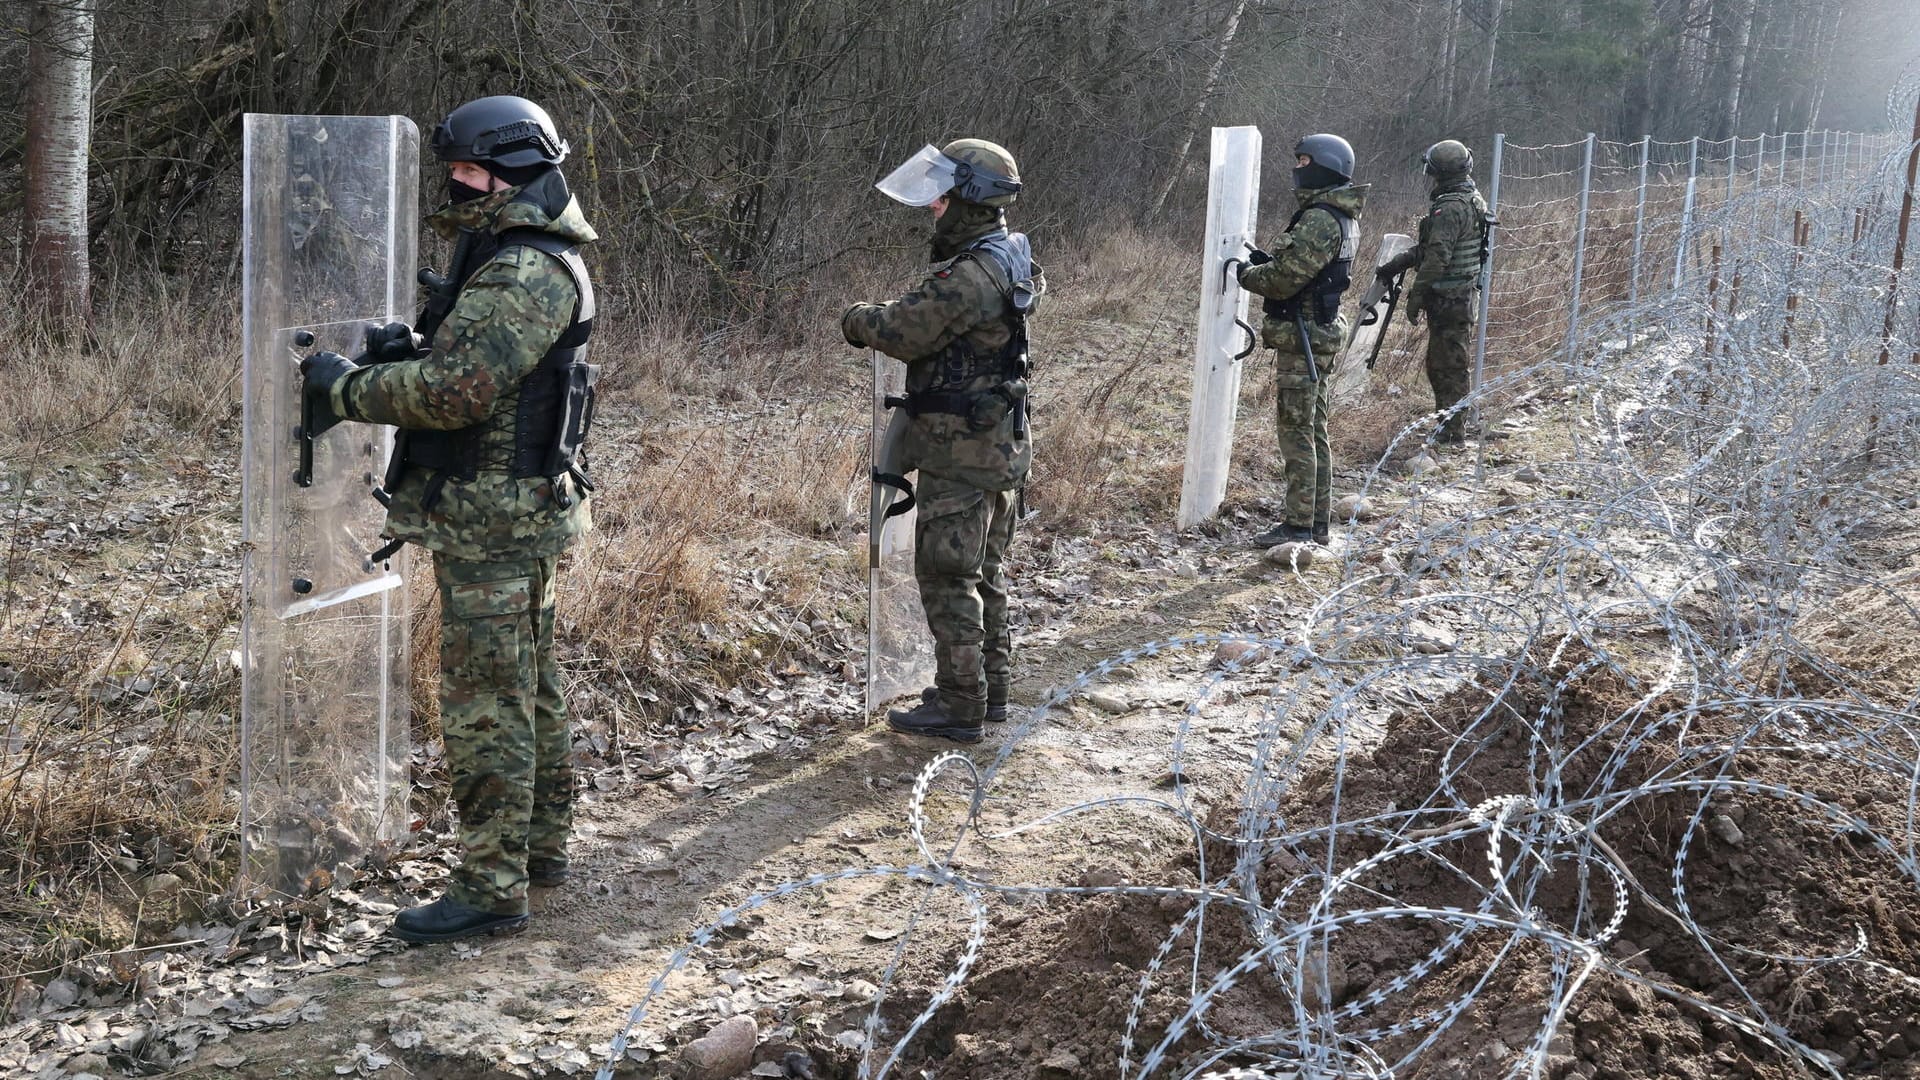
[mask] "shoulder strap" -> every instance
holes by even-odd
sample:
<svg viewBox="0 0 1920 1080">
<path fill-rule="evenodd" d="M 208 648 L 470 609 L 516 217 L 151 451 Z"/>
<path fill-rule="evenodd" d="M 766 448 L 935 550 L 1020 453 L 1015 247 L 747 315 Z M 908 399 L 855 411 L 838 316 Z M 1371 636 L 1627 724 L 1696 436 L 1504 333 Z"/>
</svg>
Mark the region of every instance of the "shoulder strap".
<svg viewBox="0 0 1920 1080">
<path fill-rule="evenodd" d="M 595 317 L 596 305 L 591 279 L 579 255 L 577 243 L 541 230 L 527 227 L 515 227 L 500 233 L 500 249 L 515 246 L 530 247 L 553 256 L 566 268 L 576 288 L 578 298 L 573 321 L 577 324 L 588 323 Z"/>
</svg>

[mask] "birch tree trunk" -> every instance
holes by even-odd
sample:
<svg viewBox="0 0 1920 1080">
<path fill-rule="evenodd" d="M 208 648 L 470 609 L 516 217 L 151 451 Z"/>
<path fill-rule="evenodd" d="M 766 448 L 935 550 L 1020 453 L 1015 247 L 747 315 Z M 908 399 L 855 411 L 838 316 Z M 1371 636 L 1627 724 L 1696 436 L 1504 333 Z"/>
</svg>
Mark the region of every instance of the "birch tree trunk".
<svg viewBox="0 0 1920 1080">
<path fill-rule="evenodd" d="M 84 328 L 89 309 L 89 280 L 87 200 L 94 13 L 85 0 L 36 0 L 31 13 L 29 54 L 26 76 L 26 143 L 22 245 L 28 307 L 44 317 L 49 328 L 66 336 Z"/>
<path fill-rule="evenodd" d="M 1442 98 L 1447 122 L 1451 124 L 1456 114 L 1456 80 L 1458 61 L 1458 50 L 1463 0 L 1447 0 L 1447 22 L 1442 64 Z"/>
<path fill-rule="evenodd" d="M 1725 49 L 1725 59 L 1727 70 L 1719 135 L 1723 137 L 1737 134 L 1741 102 L 1748 71 L 1747 61 L 1757 12 L 1757 0 L 1735 0 L 1729 12 L 1730 21 L 1727 27 L 1728 38 Z"/>
<path fill-rule="evenodd" d="M 1240 21 L 1247 5 L 1247 0 L 1236 0 L 1217 40 L 1213 58 L 1185 129 L 1179 149 L 1170 165 L 1166 178 L 1152 203 L 1148 215 L 1149 220 L 1159 217 L 1165 204 L 1182 173 L 1193 144 L 1204 120 L 1207 104 L 1215 92 L 1229 50 L 1236 35 Z"/>
</svg>

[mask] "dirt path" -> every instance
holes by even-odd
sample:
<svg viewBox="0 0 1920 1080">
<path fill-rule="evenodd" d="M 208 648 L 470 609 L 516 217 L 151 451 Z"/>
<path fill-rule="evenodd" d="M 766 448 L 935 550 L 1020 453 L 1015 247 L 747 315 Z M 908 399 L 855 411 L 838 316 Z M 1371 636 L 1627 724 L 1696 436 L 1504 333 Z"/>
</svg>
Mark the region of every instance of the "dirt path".
<svg viewBox="0 0 1920 1080">
<path fill-rule="evenodd" d="M 575 880 L 535 896 L 533 919 L 523 933 L 464 946 L 383 951 L 365 963 L 288 980 L 271 999 L 280 1014 L 305 1012 L 302 1023 L 233 1033 L 176 1075 L 322 1077 L 382 1054 L 419 1077 L 570 1074 L 599 1059 L 627 1011 L 694 927 L 755 891 L 832 869 L 917 862 L 905 819 L 915 775 L 950 745 L 903 739 L 878 727 L 834 730 L 803 756 L 759 758 L 747 778 L 716 795 L 689 798 L 656 784 L 584 802 L 576 824 Z M 825 1042 L 858 1026 L 918 891 L 899 880 L 867 879 L 806 891 L 761 909 L 721 948 L 703 951 L 646 1022 L 624 1075 L 652 1075 L 659 1053 L 736 1011 L 779 1016 L 763 1059 L 788 1045 Z M 1145 534 L 1125 545 L 1152 565 L 1207 566 L 1182 576 L 1155 569 L 1102 570 L 1096 594 L 1115 604 L 1083 608 L 1054 641 L 1025 649 L 1016 699 L 1030 706 L 1092 664 L 1154 640 L 1205 629 L 1274 622 L 1298 600 L 1302 583 L 1224 540 L 1181 543 L 1169 534 Z M 1002 773 L 982 824 L 1033 818 L 1046 809 L 1165 786 L 1173 723 L 1213 658 L 1203 651 L 1134 664 L 1108 688 L 1126 698 L 1116 714 L 1083 702 L 1035 727 Z M 1172 823 L 1142 816 L 1134 828 L 1082 836 L 1083 844 L 1061 845 L 1059 834 L 970 845 L 965 861 L 1000 880 L 1073 885 L 1091 873 L 1102 880 L 1163 862 L 1186 842 Z M 1209 717 L 1210 741 L 1191 749 L 1183 772 L 1197 781 L 1244 767 L 1258 706 Z M 914 949 L 937 954 L 961 941 L 961 929 L 936 912 L 915 936 Z M 983 767 L 997 754 L 999 731 L 968 755 Z M 823 722 L 796 707 L 790 720 L 818 734 Z"/>
</svg>

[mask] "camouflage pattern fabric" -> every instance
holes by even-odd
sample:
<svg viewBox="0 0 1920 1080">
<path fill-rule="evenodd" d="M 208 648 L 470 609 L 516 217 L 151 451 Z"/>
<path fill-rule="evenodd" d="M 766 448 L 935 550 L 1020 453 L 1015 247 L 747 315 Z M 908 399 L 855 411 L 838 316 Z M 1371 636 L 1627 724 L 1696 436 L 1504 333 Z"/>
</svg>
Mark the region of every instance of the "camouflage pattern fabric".
<svg viewBox="0 0 1920 1080">
<path fill-rule="evenodd" d="M 529 859 L 544 869 L 564 868 L 573 789 L 567 716 L 552 652 L 555 571 L 560 552 L 591 526 L 585 491 L 574 491 L 572 506 L 561 507 L 549 479 L 510 476 L 513 429 L 521 385 L 570 324 L 578 297 L 572 278 L 556 257 L 519 244 L 502 250 L 471 274 L 426 358 L 371 366 L 345 379 L 335 390 L 335 409 L 354 419 L 421 429 L 457 429 L 484 424 L 477 477 L 468 483 L 449 478 L 431 511 L 423 506 L 429 470 L 411 467 L 392 493 L 386 533 L 432 550 L 441 605 L 441 719 L 464 857 L 448 888 L 453 899 L 484 911 L 524 913 Z M 556 217 L 516 197 L 515 187 L 437 211 L 428 222 L 447 239 L 463 228 L 493 231 L 532 226 L 582 244 L 597 238 L 573 200 Z"/>
<path fill-rule="evenodd" d="M 565 868 L 573 789 L 570 736 L 552 649 L 557 556 L 523 560 L 469 561 L 437 556 L 434 562 L 441 609 L 441 722 L 464 856 L 452 875 L 447 894 L 465 905 L 500 914 L 526 913 L 529 862 L 543 870 Z"/>
<path fill-rule="evenodd" d="M 983 719 L 988 702 L 1005 703 L 1011 679 L 1010 638 L 1007 621 L 1007 588 L 1003 560 L 1015 532 L 1017 492 L 983 490 L 952 480 L 923 473 L 916 490 L 918 512 L 916 530 L 915 571 L 930 630 L 935 638 L 936 686 L 950 715 L 962 721 Z"/>
<path fill-rule="evenodd" d="M 454 558 L 482 561 L 503 556 L 534 557 L 558 553 L 592 526 L 587 497 L 568 477 L 561 481 L 570 490 L 571 506 L 562 507 L 546 477 L 513 478 L 509 468 L 520 385 L 569 325 L 579 296 L 570 276 L 557 258 L 521 244 L 503 249 L 471 275 L 426 358 L 367 367 L 336 384 L 334 407 L 344 417 L 411 428 L 450 430 L 484 424 L 478 477 L 472 482 L 447 481 L 431 512 L 422 507 L 430 473 L 411 468 L 392 494 L 385 534 Z M 518 227 L 536 228 L 583 244 L 598 238 L 572 200 L 556 218 L 531 203 L 512 201 L 521 188 L 510 188 L 467 203 L 451 204 L 429 217 L 429 224 L 445 238 L 464 228 L 499 232 Z"/>
<path fill-rule="evenodd" d="M 1462 294 L 1438 294 L 1428 305 L 1428 346 L 1426 354 L 1426 369 L 1438 410 L 1445 413 L 1472 391 L 1470 349 L 1477 318 L 1476 291 Z M 1444 423 L 1438 435 L 1444 441 L 1459 441 L 1468 421 L 1467 410 L 1461 410 Z"/>
<path fill-rule="evenodd" d="M 1309 339 L 1320 375 L 1318 383 L 1310 383 L 1296 325 L 1290 320 L 1267 318 L 1262 327 L 1262 343 L 1274 350 L 1279 390 L 1276 407 L 1276 436 L 1287 479 L 1284 516 L 1287 524 L 1306 528 L 1330 521 L 1332 468 L 1328 435 L 1329 393 L 1335 362 L 1347 343 L 1352 323 L 1343 312 L 1331 326 L 1308 321 Z M 1311 209 L 1269 249 L 1273 261 L 1241 270 L 1240 285 L 1262 297 L 1290 300 L 1339 255 L 1343 237 L 1339 221 L 1329 212 Z M 1327 201 L 1358 222 L 1369 186 L 1351 186 L 1295 192 L 1302 206 Z"/>
<path fill-rule="evenodd" d="M 1285 300 L 1295 297 L 1339 255 L 1343 237 L 1340 222 L 1329 212 L 1315 209 L 1307 211 L 1298 222 L 1267 249 L 1273 260 L 1257 266 L 1247 266 L 1240 272 L 1239 285 L 1263 298 Z M 1293 321 L 1269 318 L 1262 323 L 1261 342 L 1276 353 L 1276 369 L 1283 389 L 1308 386 L 1305 355 L 1300 347 L 1297 330 Z M 1344 312 L 1333 325 L 1318 324 L 1308 317 L 1309 339 L 1323 376 L 1328 373 L 1332 360 L 1344 348 L 1352 327 Z M 1296 191 L 1301 207 L 1317 202 L 1328 203 L 1359 222 L 1370 185 L 1345 185 L 1333 188 Z"/>
<path fill-rule="evenodd" d="M 1031 444 L 1026 422 L 999 397 L 985 395 L 973 416 L 926 412 L 909 423 L 903 445 L 903 470 L 917 470 L 916 576 L 936 651 L 936 685 L 949 714 L 963 722 L 983 716 L 986 702 L 1004 703 L 1012 677 L 1004 556 L 1014 537 L 1018 489 L 1024 485 L 1031 465 Z M 965 245 L 1004 226 L 1004 215 L 992 208 L 955 202 L 938 221 L 934 241 L 935 264 L 925 280 L 897 300 L 882 304 L 854 304 L 843 314 L 840 327 L 849 344 L 876 349 L 906 362 L 909 393 L 952 388 L 942 382 L 941 355 L 955 341 L 966 342 L 976 356 L 994 356 L 1007 346 L 1011 332 L 1006 322 L 1011 286 L 994 260 L 965 253 Z M 980 395 L 1005 381 L 1005 374 L 988 371 L 957 389 Z M 1044 274 L 1036 264 L 1032 285 L 1037 298 L 1045 289 Z M 1016 398 L 1026 393 L 1023 379 L 1013 388 Z"/>
<path fill-rule="evenodd" d="M 1425 315 L 1428 321 L 1427 373 L 1440 411 L 1449 409 L 1472 391 L 1469 350 L 1477 315 L 1479 253 L 1487 208 L 1469 176 L 1439 179 L 1433 187 L 1431 212 L 1419 222 L 1417 244 L 1391 261 L 1383 268 L 1394 274 L 1416 268 L 1416 280 L 1407 293 L 1407 316 Z M 1444 425 L 1438 437 L 1451 441 L 1460 439 L 1466 420 L 1459 414 Z"/>
<path fill-rule="evenodd" d="M 906 388 L 910 394 L 935 388 L 980 394 L 1005 381 L 1004 373 L 984 372 L 959 387 L 941 383 L 940 354 L 957 341 L 965 342 L 977 357 L 995 355 L 1008 344 L 1012 333 L 1004 320 L 1011 286 L 994 260 L 963 252 L 937 264 L 920 284 L 897 300 L 882 304 L 853 304 L 842 316 L 841 331 L 850 344 L 879 350 L 907 363 Z M 983 400 L 980 413 L 972 417 L 946 413 L 925 413 L 911 421 L 903 441 L 903 469 L 948 478 L 987 491 L 1008 491 L 1023 486 L 1031 465 L 1031 442 L 1022 418 L 997 397 Z M 1045 290 L 1044 276 L 1036 265 L 1033 286 L 1037 295 Z M 979 230 L 975 238 L 1001 226 L 995 220 Z M 1015 396 L 1026 392 L 1023 379 L 1016 385 Z"/>
<path fill-rule="evenodd" d="M 1279 389 L 1276 411 L 1276 433 L 1287 482 L 1284 504 L 1284 520 L 1287 525 L 1303 527 L 1327 524 L 1330 520 L 1332 471 L 1328 430 L 1330 377 L 1324 376 L 1316 385 Z"/>
</svg>

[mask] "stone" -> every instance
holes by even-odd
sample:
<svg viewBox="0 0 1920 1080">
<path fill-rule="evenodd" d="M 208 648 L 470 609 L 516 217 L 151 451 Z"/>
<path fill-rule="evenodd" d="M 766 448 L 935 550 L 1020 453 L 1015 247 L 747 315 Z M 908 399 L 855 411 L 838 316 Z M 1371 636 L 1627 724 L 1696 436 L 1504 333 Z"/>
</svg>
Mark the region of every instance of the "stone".
<svg viewBox="0 0 1920 1080">
<path fill-rule="evenodd" d="M 1524 483 L 1537 483 L 1543 478 L 1541 473 L 1532 466 L 1523 466 L 1512 475 L 1515 480 Z"/>
<path fill-rule="evenodd" d="M 1037 1075 L 1044 1080 L 1078 1080 L 1082 1075 L 1082 1065 L 1077 1056 L 1067 1050 L 1055 1050 L 1044 1059 Z"/>
<path fill-rule="evenodd" d="M 1407 468 L 1408 476 L 1419 477 L 1427 474 L 1438 468 L 1439 463 L 1429 450 L 1423 448 L 1420 452 L 1408 461 Z"/>
<path fill-rule="evenodd" d="M 1724 814 L 1715 814 L 1708 820 L 1708 828 L 1721 842 L 1733 847 L 1743 846 L 1744 835 L 1732 818 Z"/>
<path fill-rule="evenodd" d="M 184 886 L 184 880 L 177 876 L 167 873 L 160 873 L 147 878 L 139 885 L 142 895 L 150 899 L 163 899 L 178 894 Z"/>
<path fill-rule="evenodd" d="M 1370 521 L 1375 515 L 1375 510 L 1371 500 L 1356 494 L 1344 496 L 1334 502 L 1332 508 L 1332 520 L 1338 522 L 1353 521 Z"/>
<path fill-rule="evenodd" d="M 731 1017 L 712 1028 L 707 1034 L 687 1045 L 680 1054 L 681 1075 L 687 1080 L 729 1080 L 750 1069 L 758 1041 L 758 1027 L 752 1016 L 743 1014 Z"/>
<path fill-rule="evenodd" d="M 1119 715 L 1131 711 L 1133 705 L 1123 693 L 1109 689 L 1091 691 L 1086 698 L 1089 704 L 1105 713 Z"/>
<path fill-rule="evenodd" d="M 1216 648 L 1212 661 L 1212 666 L 1221 667 L 1246 660 L 1250 656 L 1258 652 L 1260 647 L 1253 642 L 1243 641 L 1225 641 Z"/>
<path fill-rule="evenodd" d="M 1319 550 L 1317 546 L 1310 543 L 1294 542 L 1286 542 L 1267 549 L 1264 558 L 1268 563 L 1293 569 L 1297 571 L 1304 571 L 1312 566 Z"/>
</svg>

